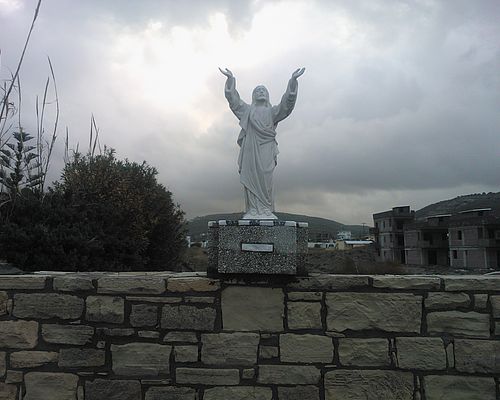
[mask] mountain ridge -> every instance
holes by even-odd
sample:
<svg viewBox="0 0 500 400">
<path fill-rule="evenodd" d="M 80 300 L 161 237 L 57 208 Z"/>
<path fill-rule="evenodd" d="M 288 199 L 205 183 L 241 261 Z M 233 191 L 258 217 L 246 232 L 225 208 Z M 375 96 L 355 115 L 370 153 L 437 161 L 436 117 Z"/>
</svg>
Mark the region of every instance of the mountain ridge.
<svg viewBox="0 0 500 400">
<path fill-rule="evenodd" d="M 424 219 L 429 216 L 444 214 L 455 214 L 467 210 L 474 209 L 491 208 L 494 215 L 500 216 L 500 192 L 491 192 L 487 193 L 483 192 L 484 193 L 477 193 L 458 196 L 454 198 L 440 201 L 426 206 L 415 212 L 416 219 Z"/>
<path fill-rule="evenodd" d="M 329 238 L 335 238 L 338 231 L 352 231 L 353 237 L 360 236 L 368 233 L 369 226 L 343 224 L 336 221 L 325 218 L 296 214 L 277 212 L 275 214 L 279 220 L 286 220 L 309 223 L 309 234 L 310 240 L 314 240 L 317 235 L 321 233 L 329 236 Z M 236 220 L 241 219 L 243 212 L 237 213 L 228 213 L 212 214 L 196 217 L 188 221 L 188 231 L 193 240 L 200 240 L 202 234 L 207 232 L 208 221 L 217 220 Z"/>
</svg>

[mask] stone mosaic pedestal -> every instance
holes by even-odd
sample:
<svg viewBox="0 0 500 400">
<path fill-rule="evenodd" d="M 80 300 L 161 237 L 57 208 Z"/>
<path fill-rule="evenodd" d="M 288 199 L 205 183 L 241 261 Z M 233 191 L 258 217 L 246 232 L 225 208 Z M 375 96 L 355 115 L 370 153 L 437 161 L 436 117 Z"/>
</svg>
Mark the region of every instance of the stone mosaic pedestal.
<svg viewBox="0 0 500 400">
<path fill-rule="evenodd" d="M 210 221 L 208 228 L 208 253 L 209 259 L 208 272 L 214 274 L 253 274 L 290 275 L 303 274 L 305 270 L 305 260 L 307 252 L 308 230 L 308 224 L 303 222 L 270 220 L 241 220 L 235 221 L 221 220 L 219 221 Z"/>
</svg>

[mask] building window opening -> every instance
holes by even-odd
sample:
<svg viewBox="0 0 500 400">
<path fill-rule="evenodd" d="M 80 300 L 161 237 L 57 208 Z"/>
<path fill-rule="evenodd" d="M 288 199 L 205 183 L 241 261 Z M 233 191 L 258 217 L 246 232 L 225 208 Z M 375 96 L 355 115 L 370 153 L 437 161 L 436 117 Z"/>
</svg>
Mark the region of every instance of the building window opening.
<svg viewBox="0 0 500 400">
<path fill-rule="evenodd" d="M 458 258 L 458 254 L 457 250 L 453 250 L 453 259 L 457 259 Z"/>
<path fill-rule="evenodd" d="M 478 237 L 479 239 L 483 239 L 483 228 L 481 227 L 479 228 L 478 229 Z"/>
<path fill-rule="evenodd" d="M 459 230 L 457 232 L 457 238 L 458 240 L 462 240 L 463 238 L 462 232 L 463 231 Z"/>
</svg>

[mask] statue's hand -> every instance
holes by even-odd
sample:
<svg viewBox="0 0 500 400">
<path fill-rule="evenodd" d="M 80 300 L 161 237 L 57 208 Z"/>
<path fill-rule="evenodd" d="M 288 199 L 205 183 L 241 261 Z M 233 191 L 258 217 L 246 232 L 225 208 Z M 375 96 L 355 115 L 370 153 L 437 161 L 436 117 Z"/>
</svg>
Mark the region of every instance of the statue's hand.
<svg viewBox="0 0 500 400">
<path fill-rule="evenodd" d="M 229 79 L 229 78 L 233 78 L 234 77 L 232 72 L 228 69 L 223 70 L 219 67 L 220 72 Z"/>
<path fill-rule="evenodd" d="M 292 79 L 296 80 L 298 78 L 305 72 L 305 68 L 300 68 L 298 69 L 292 73 Z"/>
</svg>

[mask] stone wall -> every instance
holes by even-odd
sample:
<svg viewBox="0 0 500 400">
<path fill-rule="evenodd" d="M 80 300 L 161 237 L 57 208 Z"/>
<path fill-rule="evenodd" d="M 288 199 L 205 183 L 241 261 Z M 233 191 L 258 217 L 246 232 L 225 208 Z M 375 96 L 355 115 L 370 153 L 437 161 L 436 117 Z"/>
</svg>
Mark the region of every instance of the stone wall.
<svg viewBox="0 0 500 400">
<path fill-rule="evenodd" d="M 265 280 L 246 282 L 234 279 L 224 281 L 184 274 L 59 274 L 0 277 L 0 400 L 367 400 L 428 400 L 447 399 L 488 400 L 499 399 L 500 354 L 500 278 L 445 276 L 342 276 L 324 275 L 270 282 Z"/>
</svg>

